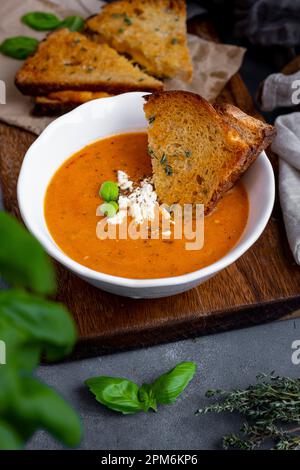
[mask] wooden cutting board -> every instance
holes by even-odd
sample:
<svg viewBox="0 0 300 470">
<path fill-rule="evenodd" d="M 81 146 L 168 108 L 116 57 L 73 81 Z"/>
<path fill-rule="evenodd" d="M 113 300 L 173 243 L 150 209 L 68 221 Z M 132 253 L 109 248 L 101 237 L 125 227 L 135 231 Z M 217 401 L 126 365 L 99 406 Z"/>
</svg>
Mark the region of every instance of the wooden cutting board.
<svg viewBox="0 0 300 470">
<path fill-rule="evenodd" d="M 79 341 L 73 357 L 80 358 L 135 347 L 141 347 L 203 334 L 222 331 L 274 320 L 300 309 L 300 269 L 294 262 L 287 241 L 277 199 L 272 217 L 264 233 L 252 248 L 234 264 L 201 286 L 183 294 L 163 299 L 147 300 L 133 300 L 106 293 L 87 284 L 57 264 L 58 293 L 57 299 L 68 306 L 78 326 Z M 0 123 L 0 174 L 5 208 L 20 218 L 16 196 L 16 184 L 21 164 L 25 153 L 36 137 L 31 133 Z M 256 111 L 252 100 L 240 76 L 235 75 L 218 98 L 219 102 L 226 101 L 236 105 L 249 114 L 259 117 Z M 212 33 L 209 27 L 194 23 L 193 31 L 206 38 L 212 38 Z M 273 164 L 276 172 L 276 161 L 274 155 L 269 154 Z"/>
</svg>

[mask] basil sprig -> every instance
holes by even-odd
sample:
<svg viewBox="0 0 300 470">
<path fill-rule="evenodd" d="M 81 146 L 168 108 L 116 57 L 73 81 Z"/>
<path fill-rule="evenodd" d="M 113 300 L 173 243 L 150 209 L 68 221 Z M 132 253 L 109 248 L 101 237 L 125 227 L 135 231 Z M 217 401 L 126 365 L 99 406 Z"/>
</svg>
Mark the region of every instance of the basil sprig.
<svg viewBox="0 0 300 470">
<path fill-rule="evenodd" d="M 73 32 L 82 30 L 84 26 L 84 21 L 82 17 L 78 16 L 67 16 L 64 20 L 60 20 L 57 16 L 51 13 L 37 12 L 30 12 L 21 17 L 21 21 L 28 26 L 37 31 L 50 31 L 62 28 L 66 28 Z M 35 38 L 24 36 L 17 36 L 15 37 L 8 38 L 0 44 L 0 53 L 19 60 L 24 60 L 36 51 L 39 41 Z"/>
<path fill-rule="evenodd" d="M 55 30 L 59 28 L 67 28 L 71 31 L 80 31 L 84 25 L 84 21 L 82 17 L 73 15 L 74 16 L 67 16 L 64 20 L 60 20 L 57 16 L 51 13 L 41 12 L 30 12 L 21 17 L 21 21 L 28 26 L 35 30 L 40 31 L 48 31 Z"/>
<path fill-rule="evenodd" d="M 156 412 L 158 404 L 170 404 L 174 402 L 183 391 L 192 379 L 196 371 L 197 365 L 193 362 L 182 362 L 170 371 L 160 376 L 151 384 L 144 384 L 140 387 L 132 381 L 122 378 L 116 378 L 104 376 L 91 378 L 85 381 L 85 383 L 89 389 L 95 396 L 96 400 L 108 408 L 125 414 L 131 414 L 142 411 L 148 412 L 150 408 Z"/>
<path fill-rule="evenodd" d="M 58 27 L 61 22 L 59 18 L 55 15 L 51 13 L 41 12 L 29 12 L 21 17 L 21 22 L 25 24 L 35 30 L 40 31 L 47 31 L 54 30 Z"/>
<path fill-rule="evenodd" d="M 23 60 L 33 53 L 34 53 L 39 43 L 37 39 L 31 37 L 23 36 L 12 37 L 4 40 L 0 46 L 0 52 L 5 55 L 12 57 L 19 60 Z"/>
<path fill-rule="evenodd" d="M 70 17 L 66 17 L 62 22 L 61 21 L 58 27 L 61 28 L 66 28 L 73 32 L 80 31 L 83 29 L 84 25 L 84 21 L 82 17 L 78 16 L 68 16 Z"/>
<path fill-rule="evenodd" d="M 56 289 L 55 274 L 51 263 L 39 244 L 17 221 L 4 212 L 0 212 L 0 275 L 13 288 L 0 291 L 0 340 L 4 342 L 6 353 L 6 364 L 0 365 L 0 450 L 11 450 L 23 448 L 25 443 L 39 429 L 45 429 L 67 446 L 73 447 L 79 444 L 82 432 L 79 417 L 69 404 L 51 388 L 39 381 L 34 374 L 42 355 L 48 360 L 56 361 L 65 357 L 73 348 L 77 336 L 74 321 L 64 306 L 49 300 L 44 296 L 54 294 Z"/>
</svg>

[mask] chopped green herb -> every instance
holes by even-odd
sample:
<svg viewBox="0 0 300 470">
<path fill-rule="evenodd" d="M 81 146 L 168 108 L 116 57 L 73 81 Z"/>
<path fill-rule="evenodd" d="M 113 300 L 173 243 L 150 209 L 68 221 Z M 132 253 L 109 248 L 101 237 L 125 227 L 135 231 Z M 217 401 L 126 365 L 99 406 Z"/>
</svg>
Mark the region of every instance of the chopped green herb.
<svg viewBox="0 0 300 470">
<path fill-rule="evenodd" d="M 151 116 L 149 119 L 149 124 L 152 124 L 155 120 L 155 116 Z"/>
<path fill-rule="evenodd" d="M 124 21 L 125 24 L 127 25 L 131 25 L 132 24 L 132 20 L 127 16 L 125 16 Z"/>
<path fill-rule="evenodd" d="M 138 81 L 140 82 L 144 81 L 144 78 L 140 78 Z"/>
<path fill-rule="evenodd" d="M 176 38 L 172 38 L 171 43 L 173 45 L 179 44 L 178 43 L 178 39 Z"/>
<path fill-rule="evenodd" d="M 118 31 L 118 33 L 124 33 L 124 28 L 120 28 Z"/>
<path fill-rule="evenodd" d="M 167 165 L 166 164 L 165 171 L 168 176 L 171 176 L 173 174 L 173 170 L 171 166 Z"/>
<path fill-rule="evenodd" d="M 114 13 L 110 16 L 116 19 L 119 18 L 123 17 L 123 14 L 115 13 Z"/>
<path fill-rule="evenodd" d="M 93 66 L 88 66 L 86 69 L 86 73 L 91 73 L 95 70 Z"/>
<path fill-rule="evenodd" d="M 148 153 L 150 156 L 154 156 L 154 152 L 152 148 L 149 146 L 148 147 Z"/>
<path fill-rule="evenodd" d="M 165 154 L 163 154 L 161 158 L 160 163 L 163 164 L 167 162 L 167 158 Z"/>
<path fill-rule="evenodd" d="M 188 150 L 189 151 L 185 151 L 185 156 L 188 158 L 191 156 L 192 152 Z"/>
</svg>

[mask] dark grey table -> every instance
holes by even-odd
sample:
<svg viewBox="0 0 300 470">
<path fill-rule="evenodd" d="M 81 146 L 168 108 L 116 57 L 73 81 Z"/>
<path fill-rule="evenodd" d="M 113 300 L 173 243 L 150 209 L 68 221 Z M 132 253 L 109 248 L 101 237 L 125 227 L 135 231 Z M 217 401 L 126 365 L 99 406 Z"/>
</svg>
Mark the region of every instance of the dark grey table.
<svg viewBox="0 0 300 470">
<path fill-rule="evenodd" d="M 296 377 L 300 375 L 300 365 L 293 365 L 291 344 L 295 340 L 300 340 L 300 319 L 297 319 L 211 336 L 140 350 L 58 365 L 39 367 L 38 376 L 56 389 L 71 402 L 81 415 L 84 428 L 84 436 L 81 449 L 103 449 L 107 450 L 126 449 L 158 450 L 171 449 L 194 450 L 219 448 L 222 435 L 240 428 L 239 416 L 217 415 L 195 416 L 195 411 L 209 401 L 203 397 L 208 388 L 229 388 L 247 385 L 254 382 L 257 373 L 275 371 L 280 374 Z M 186 391 L 174 405 L 161 407 L 157 413 L 152 412 L 129 416 L 123 416 L 106 410 L 96 402 L 83 385 L 84 380 L 95 375 L 125 376 L 140 383 L 150 381 L 183 360 L 192 360 L 198 363 L 198 371 L 195 378 Z M 242 71 L 242 75 L 253 95 L 260 81 L 274 70 L 263 61 L 257 61 L 254 54 L 247 54 Z M 27 446 L 31 449 L 60 449 L 60 445 L 43 432 L 38 432 Z"/>
<path fill-rule="evenodd" d="M 300 375 L 300 366 L 293 365 L 291 358 L 292 352 L 291 345 L 293 341 L 300 338 L 300 318 L 295 321 L 284 321 L 257 327 L 150 348 L 54 366 L 40 367 L 37 375 L 51 385 L 68 399 L 80 413 L 84 427 L 84 438 L 81 449 L 130 450 L 194 450 L 219 448 L 222 435 L 234 430 L 238 430 L 241 424 L 237 416 L 227 415 L 215 415 L 195 416 L 194 412 L 209 401 L 203 395 L 208 388 L 230 388 L 238 386 L 245 386 L 253 382 L 257 373 L 275 371 L 280 374 L 296 377 Z M 194 360 L 198 365 L 198 371 L 193 381 L 175 404 L 158 408 L 158 412 L 141 413 L 137 415 L 123 416 L 105 409 L 93 399 L 83 384 L 86 378 L 97 375 L 125 376 L 139 383 L 151 381 L 158 375 L 171 368 L 177 363 L 185 360 Z M 39 432 L 28 445 L 32 449 L 56 449 L 61 447 L 44 432 Z"/>
</svg>

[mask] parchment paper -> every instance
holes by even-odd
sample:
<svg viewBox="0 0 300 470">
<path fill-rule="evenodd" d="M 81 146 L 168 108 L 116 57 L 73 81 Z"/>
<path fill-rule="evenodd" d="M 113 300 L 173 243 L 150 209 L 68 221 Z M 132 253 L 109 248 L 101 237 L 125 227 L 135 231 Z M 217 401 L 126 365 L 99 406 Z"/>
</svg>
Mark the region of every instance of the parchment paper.
<svg viewBox="0 0 300 470">
<path fill-rule="evenodd" d="M 179 80 L 170 80 L 166 82 L 166 89 L 184 89 L 196 92 L 211 101 L 215 99 L 232 76 L 239 70 L 246 49 L 235 46 L 218 44 L 201 39 L 196 36 L 189 35 L 188 40 L 194 67 L 194 78 L 192 84 L 187 84 Z M 7 2 L 0 2 L 0 43 L 9 36 L 26 35 L 42 39 L 46 34 L 37 32 L 20 23 L 21 16 L 30 11 L 43 11 L 52 12 L 63 18 L 68 15 L 79 14 L 85 17 L 98 12 L 100 7 L 106 2 L 95 0 L 11 0 Z M 42 117 L 34 117 L 30 114 L 32 107 L 32 98 L 24 96 L 18 91 L 14 84 L 14 77 L 23 62 L 0 55 L 0 79 L 6 84 L 6 104 L 0 104 L 0 120 L 36 133 L 40 134 L 54 118 Z"/>
</svg>

